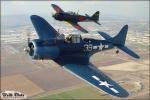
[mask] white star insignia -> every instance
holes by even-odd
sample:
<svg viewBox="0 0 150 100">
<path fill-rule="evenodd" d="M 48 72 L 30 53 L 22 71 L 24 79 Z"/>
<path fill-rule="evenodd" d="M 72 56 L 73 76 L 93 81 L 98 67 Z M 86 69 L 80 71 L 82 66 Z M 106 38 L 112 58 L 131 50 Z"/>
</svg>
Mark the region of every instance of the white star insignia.
<svg viewBox="0 0 150 100">
<path fill-rule="evenodd" d="M 98 85 L 103 85 L 109 88 L 110 86 L 114 86 L 112 85 L 107 83 L 107 81 L 102 82 L 104 81 L 102 81 L 98 81 L 101 83 Z"/>
<path fill-rule="evenodd" d="M 110 84 L 109 85 L 107 81 L 102 81 L 99 79 L 100 78 L 94 75 L 91 77 L 93 78 L 99 82 L 101 82 L 99 84 L 100 86 L 104 86 L 108 88 L 114 92 L 116 93 L 120 93 L 114 88 L 110 86 L 114 86 Z"/>
</svg>

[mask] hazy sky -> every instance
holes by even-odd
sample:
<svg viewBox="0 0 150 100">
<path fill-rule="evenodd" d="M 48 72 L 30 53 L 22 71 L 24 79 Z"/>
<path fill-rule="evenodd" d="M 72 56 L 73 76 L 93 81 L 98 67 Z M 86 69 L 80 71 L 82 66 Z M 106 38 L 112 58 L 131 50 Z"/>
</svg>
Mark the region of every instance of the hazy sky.
<svg viewBox="0 0 150 100">
<path fill-rule="evenodd" d="M 79 9 L 79 13 L 82 14 L 89 13 L 87 14 L 92 15 L 94 12 L 99 11 L 101 12 L 101 15 L 108 16 L 121 16 L 134 18 L 141 18 L 148 19 L 149 17 L 149 1 L 1 1 L 1 14 L 2 16 L 7 15 L 29 15 L 36 14 L 43 15 L 47 15 L 51 14 L 53 9 L 52 10 L 51 4 L 54 3 L 58 5 L 65 11 L 73 11 L 77 12 Z"/>
</svg>

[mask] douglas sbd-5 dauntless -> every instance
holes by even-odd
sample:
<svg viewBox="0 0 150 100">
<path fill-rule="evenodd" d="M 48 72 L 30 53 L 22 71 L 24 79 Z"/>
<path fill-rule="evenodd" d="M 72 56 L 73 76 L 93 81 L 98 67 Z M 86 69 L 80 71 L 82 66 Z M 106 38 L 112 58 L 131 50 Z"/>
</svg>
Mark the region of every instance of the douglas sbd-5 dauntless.
<svg viewBox="0 0 150 100">
<path fill-rule="evenodd" d="M 28 47 L 25 49 L 33 59 L 37 60 L 44 59 L 50 59 L 54 61 L 60 65 L 60 66 L 74 75 L 84 80 L 93 86 L 106 92 L 114 96 L 121 97 L 126 97 L 129 95 L 127 91 L 120 86 L 95 67 L 89 62 L 90 57 L 95 53 L 102 51 L 108 50 L 113 48 L 116 47 L 120 49 L 126 53 L 134 58 L 139 58 L 139 56 L 125 46 L 126 35 L 128 30 L 128 25 L 125 25 L 121 30 L 115 37 L 111 37 L 105 33 L 103 32 L 98 32 L 99 34 L 105 38 L 105 40 L 98 40 L 89 38 L 85 38 L 83 39 L 80 34 L 70 34 L 69 37 L 63 38 L 61 34 L 56 31 L 48 22 L 41 17 L 36 15 L 31 15 L 31 20 L 39 38 L 32 41 L 28 43 Z"/>
<path fill-rule="evenodd" d="M 56 12 L 53 16 L 56 20 L 63 21 L 65 21 L 69 23 L 74 27 L 79 30 L 85 33 L 88 33 L 88 31 L 81 27 L 78 23 L 79 22 L 86 22 L 93 21 L 98 24 L 101 25 L 98 21 L 99 21 L 99 11 L 98 11 L 94 14 L 91 16 L 90 17 L 87 13 L 86 16 L 80 15 L 76 13 L 72 12 L 64 12 L 61 8 L 54 4 L 52 4 L 52 6 Z"/>
</svg>

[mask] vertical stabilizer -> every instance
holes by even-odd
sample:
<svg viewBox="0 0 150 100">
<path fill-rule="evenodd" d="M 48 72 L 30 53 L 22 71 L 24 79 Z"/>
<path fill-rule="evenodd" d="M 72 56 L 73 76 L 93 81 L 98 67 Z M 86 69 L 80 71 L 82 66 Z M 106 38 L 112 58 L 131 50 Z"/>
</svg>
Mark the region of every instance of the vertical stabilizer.
<svg viewBox="0 0 150 100">
<path fill-rule="evenodd" d="M 99 21 L 99 11 L 98 11 L 92 15 L 92 17 L 96 22 Z"/>
<path fill-rule="evenodd" d="M 128 29 L 128 25 L 125 25 L 121 30 L 115 37 L 111 38 L 114 45 L 115 44 L 124 45 L 125 43 L 127 33 Z"/>
</svg>

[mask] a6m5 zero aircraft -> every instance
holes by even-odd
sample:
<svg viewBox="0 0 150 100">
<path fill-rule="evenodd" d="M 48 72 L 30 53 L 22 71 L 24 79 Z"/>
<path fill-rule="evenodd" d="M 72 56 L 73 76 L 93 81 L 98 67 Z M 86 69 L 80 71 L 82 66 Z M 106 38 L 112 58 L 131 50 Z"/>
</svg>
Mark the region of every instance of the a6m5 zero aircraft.
<svg viewBox="0 0 150 100">
<path fill-rule="evenodd" d="M 128 29 L 128 25 L 125 25 L 121 30 L 115 37 L 111 37 L 105 33 L 103 32 L 99 32 L 99 34 L 103 36 L 106 40 L 100 40 L 85 38 L 84 39 L 78 34 L 73 34 L 68 37 L 64 38 L 60 38 L 61 36 L 46 20 L 41 17 L 36 15 L 31 15 L 31 20 L 39 38 L 35 39 L 28 43 L 28 47 L 25 49 L 33 59 L 37 60 L 44 59 L 50 59 L 56 62 L 60 65 L 66 70 L 76 76 L 84 80 L 93 86 L 104 91 L 109 94 L 119 97 L 126 97 L 129 95 L 128 92 L 111 79 L 89 62 L 90 57 L 95 53 L 102 51 L 108 50 L 113 48 L 116 47 L 120 49 L 129 55 L 134 58 L 139 58 L 139 56 L 125 46 L 125 42 L 126 36 Z"/>
<path fill-rule="evenodd" d="M 98 21 L 99 21 L 99 11 L 98 11 L 94 14 L 91 16 L 90 16 L 86 14 L 86 16 L 80 15 L 76 13 L 72 12 L 64 12 L 61 8 L 54 4 L 52 4 L 52 6 L 56 12 L 53 16 L 56 20 L 63 21 L 65 21 L 69 23 L 74 27 L 79 30 L 85 33 L 88 33 L 88 31 L 81 27 L 78 23 L 79 22 L 84 22 L 93 21 L 98 24 L 101 25 Z"/>
</svg>

